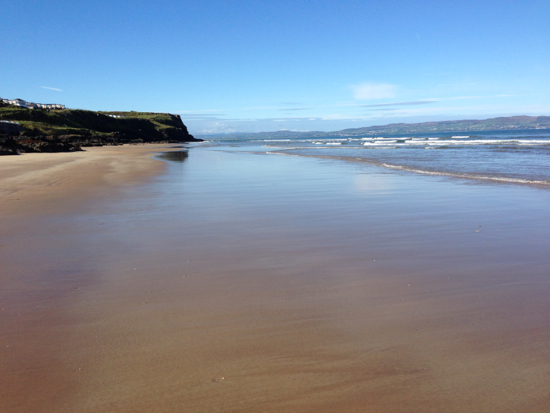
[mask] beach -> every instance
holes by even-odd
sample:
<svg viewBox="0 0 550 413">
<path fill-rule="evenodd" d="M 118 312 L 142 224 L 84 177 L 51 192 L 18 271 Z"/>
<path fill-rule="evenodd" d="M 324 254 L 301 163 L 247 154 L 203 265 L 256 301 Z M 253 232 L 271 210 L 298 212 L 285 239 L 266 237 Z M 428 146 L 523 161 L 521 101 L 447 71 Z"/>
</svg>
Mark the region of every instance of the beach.
<svg viewBox="0 0 550 413">
<path fill-rule="evenodd" d="M 183 150 L 169 145 L 142 145 L 94 148 L 79 153 L 37 154 L 0 158 L 0 321 L 0 412 L 546 412 L 550 403 L 550 317 L 548 301 L 550 290 L 550 193 L 547 189 L 483 183 L 416 174 L 330 159 L 240 152 L 233 147 L 213 147 L 189 144 L 184 156 L 164 160 L 152 157 L 157 152 Z"/>
</svg>

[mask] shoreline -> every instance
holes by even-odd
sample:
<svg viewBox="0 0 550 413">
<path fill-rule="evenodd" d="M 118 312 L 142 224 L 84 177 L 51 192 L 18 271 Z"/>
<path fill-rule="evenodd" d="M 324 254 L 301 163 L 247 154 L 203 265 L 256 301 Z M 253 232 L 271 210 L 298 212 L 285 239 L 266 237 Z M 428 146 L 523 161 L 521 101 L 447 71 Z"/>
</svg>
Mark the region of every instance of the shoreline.
<svg viewBox="0 0 550 413">
<path fill-rule="evenodd" d="M 268 152 L 252 152 L 250 153 L 277 155 L 324 159 L 328 159 L 337 160 L 354 163 L 360 163 L 388 169 L 422 175 L 436 176 L 473 182 L 478 182 L 486 184 L 507 184 L 531 187 L 542 189 L 550 189 L 550 180 L 533 180 L 518 178 L 480 175 L 475 173 L 459 173 L 448 171 L 435 171 L 427 169 L 416 168 L 404 165 L 395 165 L 380 161 L 371 160 L 367 158 L 361 158 L 340 156 L 314 155 L 286 153 L 293 149 Z"/>
</svg>

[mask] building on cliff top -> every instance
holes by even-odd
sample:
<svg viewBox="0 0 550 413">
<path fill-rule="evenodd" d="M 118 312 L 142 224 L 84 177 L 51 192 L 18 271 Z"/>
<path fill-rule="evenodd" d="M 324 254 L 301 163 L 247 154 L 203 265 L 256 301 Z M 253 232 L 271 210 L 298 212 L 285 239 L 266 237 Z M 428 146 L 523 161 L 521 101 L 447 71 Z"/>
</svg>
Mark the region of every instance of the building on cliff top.
<svg viewBox="0 0 550 413">
<path fill-rule="evenodd" d="M 57 104 L 44 104 L 38 103 L 28 102 L 22 99 L 15 99 L 11 100 L 7 99 L 1 99 L 2 102 L 8 104 L 15 106 L 22 107 L 30 109 L 65 109 L 65 105 Z"/>
</svg>

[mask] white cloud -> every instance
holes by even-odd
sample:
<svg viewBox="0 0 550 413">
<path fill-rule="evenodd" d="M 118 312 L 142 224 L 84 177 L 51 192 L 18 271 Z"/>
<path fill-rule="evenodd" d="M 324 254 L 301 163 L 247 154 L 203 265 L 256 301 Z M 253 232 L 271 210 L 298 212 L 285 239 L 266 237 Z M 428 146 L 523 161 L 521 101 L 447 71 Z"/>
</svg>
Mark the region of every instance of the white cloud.
<svg viewBox="0 0 550 413">
<path fill-rule="evenodd" d="M 354 94 L 354 98 L 358 100 L 380 99 L 387 98 L 391 98 L 395 97 L 397 87 L 395 85 L 387 84 L 363 83 L 351 86 Z"/>
<path fill-rule="evenodd" d="M 62 90 L 57 88 L 42 86 L 40 88 L 52 90 L 62 92 Z"/>
<path fill-rule="evenodd" d="M 391 107 L 391 112 L 375 112 L 351 114 L 337 113 L 315 117 L 290 117 L 238 119 L 225 119 L 211 120 L 207 118 L 201 119 L 184 120 L 191 134 L 211 134 L 215 133 L 272 131 L 284 129 L 308 131 L 337 131 L 343 129 L 402 122 L 409 123 L 450 120 L 469 119 L 483 119 L 501 116 L 524 115 L 536 116 L 550 113 L 550 104 L 519 106 L 499 104 L 497 105 L 477 105 L 442 107 L 427 105 L 415 105 L 398 108 Z"/>
</svg>

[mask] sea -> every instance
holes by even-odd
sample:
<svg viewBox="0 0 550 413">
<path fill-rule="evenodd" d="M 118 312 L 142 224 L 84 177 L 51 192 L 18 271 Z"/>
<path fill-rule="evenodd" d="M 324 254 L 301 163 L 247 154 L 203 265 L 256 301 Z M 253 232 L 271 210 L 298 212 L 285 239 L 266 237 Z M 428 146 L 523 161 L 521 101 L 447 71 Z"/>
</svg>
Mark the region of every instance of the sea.
<svg viewBox="0 0 550 413">
<path fill-rule="evenodd" d="M 469 180 L 473 182 L 487 182 L 529 185 L 550 189 L 550 129 L 538 130 L 488 131 L 457 133 L 388 134 L 384 135 L 346 136 L 338 135 L 319 138 L 312 137 L 304 138 L 255 138 L 235 136 L 208 138 L 209 145 L 224 147 L 233 150 L 259 152 L 272 154 L 317 157 L 365 163 L 385 168 L 419 174 L 436 175 Z"/>
</svg>

